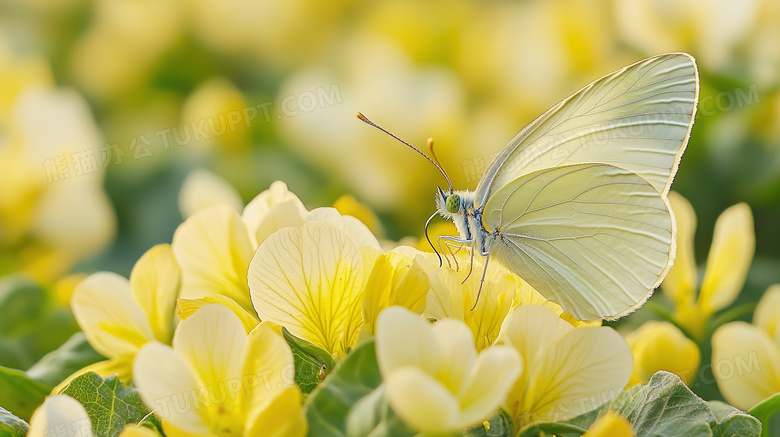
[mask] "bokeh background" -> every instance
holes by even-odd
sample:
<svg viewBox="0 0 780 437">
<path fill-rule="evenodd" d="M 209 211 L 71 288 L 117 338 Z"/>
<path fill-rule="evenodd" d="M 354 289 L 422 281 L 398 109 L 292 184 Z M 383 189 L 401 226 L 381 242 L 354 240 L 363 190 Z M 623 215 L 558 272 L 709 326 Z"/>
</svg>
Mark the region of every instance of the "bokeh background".
<svg viewBox="0 0 780 437">
<path fill-rule="evenodd" d="M 434 210 L 433 193 L 444 180 L 426 160 L 354 118 L 357 110 L 421 148 L 429 136 L 435 139 L 437 154 L 457 188 L 473 188 L 492 156 L 527 122 L 594 79 L 645 57 L 669 51 L 687 51 L 698 59 L 702 87 L 698 117 L 673 188 L 689 199 L 698 214 L 697 260 L 705 262 L 716 217 L 728 206 L 747 201 L 755 216 L 756 254 L 744 291 L 735 305 L 756 301 L 769 284 L 780 282 L 780 5 L 776 0 L 603 0 L 513 1 L 197 0 L 1 0 L 0 5 L 0 275 L 4 276 L 0 291 L 28 287 L 38 300 L 20 303 L 4 298 L 0 365 L 24 369 L 77 331 L 66 305 L 71 287 L 86 273 L 106 269 L 127 276 L 135 260 L 153 244 L 169 242 L 182 219 L 178 197 L 183 181 L 195 169 L 206 169 L 235 187 L 245 203 L 276 180 L 284 180 L 309 208 L 331 205 L 344 194 L 352 195 L 380 216 L 383 238 L 420 237 L 424 220 Z M 17 313 L 34 322 L 10 319 Z"/>
</svg>

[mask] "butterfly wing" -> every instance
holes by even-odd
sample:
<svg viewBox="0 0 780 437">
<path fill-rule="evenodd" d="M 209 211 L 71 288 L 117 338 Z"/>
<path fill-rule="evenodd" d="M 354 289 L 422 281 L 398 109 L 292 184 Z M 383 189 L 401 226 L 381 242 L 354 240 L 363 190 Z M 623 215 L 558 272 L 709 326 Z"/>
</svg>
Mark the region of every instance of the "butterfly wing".
<svg viewBox="0 0 780 437">
<path fill-rule="evenodd" d="M 475 208 L 483 205 L 497 192 L 517 178 L 541 169 L 565 165 L 587 163 L 604 163 L 627 169 L 645 179 L 657 192 L 666 194 L 676 171 L 693 123 L 698 95 L 698 75 L 694 59 L 689 55 L 682 53 L 672 53 L 649 58 L 602 77 L 555 106 L 527 125 L 505 146 L 489 165 L 475 190 Z"/>
<path fill-rule="evenodd" d="M 482 221 L 489 234 L 486 247 L 491 256 L 511 269 L 548 299 L 556 302 L 579 319 L 584 320 L 619 318 L 636 309 L 646 300 L 670 267 L 673 250 L 673 223 L 669 209 L 661 194 L 644 179 L 628 170 L 605 164 L 580 164 L 540 170 L 520 177 L 498 190 L 485 205 Z"/>
</svg>

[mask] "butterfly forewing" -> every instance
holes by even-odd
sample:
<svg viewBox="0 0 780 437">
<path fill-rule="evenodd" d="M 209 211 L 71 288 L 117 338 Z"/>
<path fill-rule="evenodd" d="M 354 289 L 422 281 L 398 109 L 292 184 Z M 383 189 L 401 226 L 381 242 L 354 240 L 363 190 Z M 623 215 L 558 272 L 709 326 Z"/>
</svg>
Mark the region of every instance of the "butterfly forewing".
<svg viewBox="0 0 780 437">
<path fill-rule="evenodd" d="M 698 76 L 693 58 L 683 52 L 652 57 L 619 70 L 592 83 L 546 112 L 524 128 L 504 147 L 487 168 L 476 189 L 475 207 L 483 206 L 493 195 L 519 177 L 545 168 L 584 163 L 604 163 L 623 168 L 642 177 L 658 192 L 663 194 L 667 192 L 690 133 L 698 97 Z"/>
<path fill-rule="evenodd" d="M 631 171 L 605 164 L 582 164 L 545 169 L 524 175 L 503 186 L 490 198 L 484 209 L 483 222 L 488 233 L 487 248 L 491 256 L 509 267 L 548 299 L 557 302 L 581 320 L 617 318 L 635 309 L 645 301 L 669 268 L 672 249 L 673 223 L 665 201 L 653 186 Z"/>
</svg>

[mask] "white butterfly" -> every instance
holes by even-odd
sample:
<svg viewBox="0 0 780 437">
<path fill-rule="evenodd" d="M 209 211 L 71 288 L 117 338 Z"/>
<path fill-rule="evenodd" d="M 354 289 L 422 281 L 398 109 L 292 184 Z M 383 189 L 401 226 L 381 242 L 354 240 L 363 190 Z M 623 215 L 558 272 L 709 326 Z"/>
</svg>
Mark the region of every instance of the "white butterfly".
<svg viewBox="0 0 780 437">
<path fill-rule="evenodd" d="M 698 98 L 698 74 L 694 58 L 684 53 L 671 53 L 648 58 L 598 79 L 552 108 L 523 128 L 498 154 L 488 166 L 474 191 L 454 191 L 450 182 L 449 192 L 438 189 L 436 200 L 439 214 L 455 223 L 460 237 L 439 237 L 455 244 L 469 244 L 488 261 L 495 259 L 521 277 L 549 300 L 556 302 L 580 320 L 617 319 L 634 311 L 646 301 L 671 268 L 675 254 L 676 227 L 667 195 L 691 131 Z M 429 158 L 440 170 L 449 179 L 437 163 Z"/>
</svg>

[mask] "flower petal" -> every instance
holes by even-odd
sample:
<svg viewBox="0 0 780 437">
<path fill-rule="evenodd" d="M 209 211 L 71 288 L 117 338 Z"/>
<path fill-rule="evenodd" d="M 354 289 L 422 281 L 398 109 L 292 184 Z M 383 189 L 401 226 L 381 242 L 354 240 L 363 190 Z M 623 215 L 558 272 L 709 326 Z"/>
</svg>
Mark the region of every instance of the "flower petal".
<svg viewBox="0 0 780 437">
<path fill-rule="evenodd" d="M 780 284 L 776 284 L 769 287 L 760 300 L 754 314 L 753 323 L 761 328 L 771 337 L 775 340 L 776 344 L 780 347 Z"/>
<path fill-rule="evenodd" d="M 241 361 L 243 367 L 241 372 L 243 389 L 241 393 L 242 412 L 246 416 L 251 408 L 267 408 L 270 400 L 277 396 L 279 391 L 295 385 L 295 368 L 292 352 L 289 346 L 282 336 L 273 329 L 271 322 L 262 322 L 248 334 Z"/>
<path fill-rule="evenodd" d="M 503 322 L 497 342 L 512 345 L 520 354 L 527 365 L 539 359 L 544 352 L 546 347 L 556 339 L 576 329 L 560 318 L 551 310 L 545 307 L 537 305 L 523 305 L 512 310 Z"/>
<path fill-rule="evenodd" d="M 229 207 L 235 211 L 240 213 L 244 207 L 243 202 L 237 190 L 226 181 L 217 175 L 209 171 L 202 169 L 197 169 L 190 172 L 183 183 L 178 199 L 180 212 L 185 219 L 204 209 L 214 205 L 224 205 Z"/>
<path fill-rule="evenodd" d="M 228 296 L 217 294 L 212 294 L 199 299 L 178 299 L 178 314 L 182 319 L 186 319 L 193 315 L 196 311 L 205 306 L 211 304 L 219 304 L 230 308 L 240 319 L 247 333 L 256 327 L 260 321 L 254 312 L 250 313 Z"/>
<path fill-rule="evenodd" d="M 580 327 L 572 330 L 547 345 L 541 358 L 537 363 L 527 365 L 527 383 L 523 399 L 521 421 L 526 422 L 566 420 L 595 409 L 621 392 L 629 380 L 632 369 L 632 356 L 629 348 L 623 339 L 615 330 L 605 327 Z"/>
<path fill-rule="evenodd" d="M 377 239 L 365 224 L 356 218 L 348 215 L 341 215 L 336 208 L 322 207 L 313 210 L 308 213 L 306 217 L 306 221 L 317 221 L 331 224 L 338 229 L 346 233 L 355 243 L 359 247 L 367 246 L 381 251 L 381 247 Z"/>
<path fill-rule="evenodd" d="M 395 306 L 386 309 L 379 314 L 377 325 L 376 348 L 377 361 L 382 375 L 387 375 L 399 368 L 410 366 L 420 368 L 429 375 L 435 375 L 441 361 L 440 350 L 432 327 L 428 321 L 416 314 L 402 307 Z"/>
<path fill-rule="evenodd" d="M 477 360 L 477 353 L 475 348 L 473 335 L 470 329 L 462 322 L 452 319 L 443 319 L 433 325 L 433 331 L 439 351 L 439 365 L 437 371 L 433 376 L 459 399 L 468 386 L 470 373 Z"/>
<path fill-rule="evenodd" d="M 107 272 L 100 272 L 90 276 L 77 286 L 71 301 L 71 307 L 75 317 L 90 343 L 101 354 L 109 358 L 136 353 L 141 346 L 154 339 L 154 334 L 146 315 L 138 304 L 133 300 L 129 282 L 121 276 Z"/>
<path fill-rule="evenodd" d="M 706 312 L 712 312 L 725 308 L 735 300 L 743 286 L 753 257 L 755 245 L 755 238 L 752 213 L 748 205 L 744 203 L 740 203 L 729 208 L 721 214 L 716 223 L 713 240 L 699 299 L 699 303 Z"/>
<path fill-rule="evenodd" d="M 134 383 L 142 400 L 151 409 L 162 419 L 164 426 L 167 421 L 175 427 L 192 434 L 209 434 L 209 409 L 201 402 L 197 393 L 204 385 L 191 370 L 189 365 L 171 347 L 156 342 L 152 342 L 144 346 L 137 355 L 134 362 Z"/>
<path fill-rule="evenodd" d="M 634 368 L 629 385 L 647 382 L 654 373 L 660 370 L 668 371 L 676 374 L 687 384 L 692 383 L 698 369 L 700 361 L 700 352 L 698 346 L 681 332 L 675 325 L 665 321 L 651 321 L 646 322 L 637 330 L 626 336 L 626 341 L 631 349 L 634 359 Z"/>
<path fill-rule="evenodd" d="M 133 269 L 130 278 L 131 291 L 135 300 L 145 311 L 149 320 L 156 339 L 164 343 L 169 343 L 176 323 L 175 307 L 180 285 L 181 272 L 170 245 L 162 244 L 150 249 L 138 260 Z"/>
<path fill-rule="evenodd" d="M 254 306 L 260 318 L 284 326 L 294 335 L 307 340 L 336 356 L 343 356 L 347 348 L 354 345 L 362 320 L 360 314 L 363 280 L 363 275 L 360 252 L 355 244 L 341 231 L 328 224 L 317 222 L 308 222 L 299 227 L 281 229 L 266 239 L 260 246 L 251 262 L 248 279 Z"/>
<path fill-rule="evenodd" d="M 673 266 L 668 273 L 662 284 L 663 291 L 674 301 L 676 306 L 689 305 L 693 303 L 697 288 L 697 266 L 694 251 L 694 237 L 697 224 L 697 219 L 694 211 L 687 199 L 675 192 L 670 192 L 668 197 L 675 217 L 677 233 L 676 242 L 677 252 Z"/>
<path fill-rule="evenodd" d="M 458 419 L 460 411 L 458 403 L 452 394 L 440 383 L 417 367 L 404 367 L 395 370 L 385 377 L 385 382 L 388 400 L 394 412 L 408 425 L 418 431 L 425 433 L 438 433 L 458 430 L 462 427 Z"/>
<path fill-rule="evenodd" d="M 514 383 L 521 374 L 523 367 L 521 356 L 510 346 L 503 346 L 499 345 L 487 348 L 481 352 L 471 372 L 470 379 L 466 392 L 460 397 L 462 410 L 461 424 L 465 426 L 487 419 L 496 411 L 506 398 Z"/>
<path fill-rule="evenodd" d="M 712 358 L 712 368 L 719 388 L 725 399 L 731 404 L 740 409 L 747 410 L 768 397 L 780 391 L 780 351 L 775 343 L 760 328 L 744 322 L 732 322 L 718 328 L 713 335 L 712 340 L 713 353 Z"/>
<path fill-rule="evenodd" d="M 227 381 L 240 380 L 244 345 L 247 337 L 243 324 L 233 311 L 223 305 L 213 304 L 203 307 L 186 320 L 181 321 L 175 333 L 173 341 L 173 348 L 193 370 L 203 384 L 210 389 L 219 390 Z"/>
<path fill-rule="evenodd" d="M 276 396 L 272 397 L 249 413 L 247 426 L 244 435 L 250 436 L 279 437 L 300 437 L 305 436 L 308 430 L 308 425 L 300 401 L 301 393 L 297 386 L 285 386 Z"/>
<path fill-rule="evenodd" d="M 246 279 L 247 269 L 253 253 L 253 248 L 246 226 L 240 216 L 228 207 L 220 205 L 204 210 L 192 216 L 179 226 L 174 235 L 172 247 L 182 269 L 182 283 L 180 296 L 184 298 L 200 298 L 212 294 L 223 294 L 233 299 L 248 311 L 252 310 Z"/>
<path fill-rule="evenodd" d="M 276 180 L 268 189 L 257 196 L 245 207 L 242 216 L 249 230 L 254 245 L 258 245 L 274 232 L 284 227 L 299 226 L 304 223 L 307 211 L 303 204 L 296 195 L 289 191 L 284 183 Z"/>
<path fill-rule="evenodd" d="M 58 435 L 69 435 L 89 437 L 93 435 L 91 421 L 85 409 L 79 402 L 67 395 L 61 394 L 48 397 L 44 402 L 34 413 L 30 421 L 30 426 L 27 437 L 48 437 L 55 433 Z"/>
<path fill-rule="evenodd" d="M 375 334 L 376 319 L 382 310 L 393 305 L 398 305 L 409 309 L 418 314 L 423 312 L 429 287 L 427 276 L 421 266 L 410 257 L 390 251 L 383 254 L 377 259 L 366 282 L 362 310 L 365 330 L 371 334 Z"/>
</svg>

